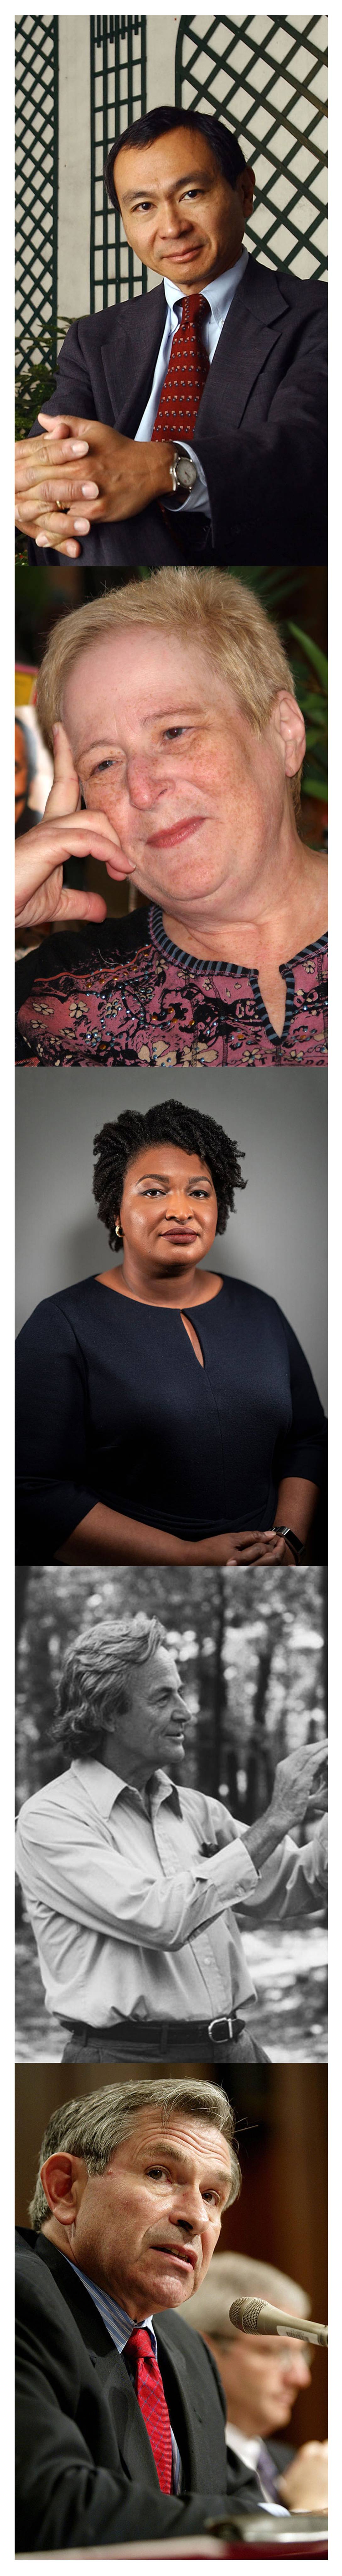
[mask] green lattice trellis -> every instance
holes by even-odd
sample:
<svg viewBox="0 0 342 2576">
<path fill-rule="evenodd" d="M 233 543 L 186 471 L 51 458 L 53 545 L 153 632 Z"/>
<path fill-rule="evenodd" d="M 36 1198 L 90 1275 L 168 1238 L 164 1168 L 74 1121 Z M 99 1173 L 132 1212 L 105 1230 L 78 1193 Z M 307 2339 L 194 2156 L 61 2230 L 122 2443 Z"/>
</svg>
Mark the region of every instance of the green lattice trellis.
<svg viewBox="0 0 342 2576">
<path fill-rule="evenodd" d="M 26 352 L 36 357 L 42 333 L 48 337 L 52 368 L 56 357 L 57 270 L 58 118 L 58 16 L 43 19 L 37 16 L 16 19 L 15 26 L 16 94 L 15 134 L 16 156 L 16 255 L 15 278 L 17 352 L 20 357 L 24 343 Z"/>
<path fill-rule="evenodd" d="M 115 135 L 146 111 L 146 17 L 92 17 L 90 24 L 91 138 L 91 235 L 90 258 L 90 308 L 97 311 L 114 300 L 119 302 L 147 290 L 147 274 L 128 247 L 119 215 L 110 208 L 104 191 L 103 170 L 109 147 Z"/>
<path fill-rule="evenodd" d="M 327 54 L 327 17 L 257 17 L 246 15 L 235 18 L 181 18 L 176 47 L 176 104 L 211 110 L 231 124 L 256 171 L 256 205 L 245 235 L 246 245 L 268 266 L 285 266 L 301 277 L 326 276 L 327 244 L 326 206 L 327 196 L 326 144 Z"/>
</svg>

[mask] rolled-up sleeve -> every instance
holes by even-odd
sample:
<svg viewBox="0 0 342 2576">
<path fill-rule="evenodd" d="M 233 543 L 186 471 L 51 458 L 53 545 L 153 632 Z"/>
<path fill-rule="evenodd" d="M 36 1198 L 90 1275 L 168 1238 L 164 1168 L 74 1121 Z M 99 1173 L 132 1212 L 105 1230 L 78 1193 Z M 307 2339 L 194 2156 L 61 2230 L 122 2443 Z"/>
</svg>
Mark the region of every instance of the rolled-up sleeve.
<svg viewBox="0 0 342 2576">
<path fill-rule="evenodd" d="M 227 1848 L 209 1857 L 197 1859 L 186 1869 L 156 1878 L 142 1848 L 141 1865 L 122 1857 L 119 1849 L 102 1845 L 74 1818 L 53 1814 L 49 1828 L 48 1800 L 28 1802 L 19 1815 L 16 1840 L 16 1867 L 28 1908 L 39 1903 L 102 1934 L 152 1948 L 177 1949 L 206 1924 L 247 1896 L 257 1882 L 254 1865 L 242 1842 L 236 1838 Z"/>
<path fill-rule="evenodd" d="M 16 1342 L 16 1455 L 17 1561 L 24 1563 L 48 1562 L 92 1508 L 97 1494 L 90 1488 L 87 1472 L 87 1376 L 85 1359 L 75 1332 L 59 1301 L 52 1298 L 43 1301 L 23 1328 Z"/>
</svg>

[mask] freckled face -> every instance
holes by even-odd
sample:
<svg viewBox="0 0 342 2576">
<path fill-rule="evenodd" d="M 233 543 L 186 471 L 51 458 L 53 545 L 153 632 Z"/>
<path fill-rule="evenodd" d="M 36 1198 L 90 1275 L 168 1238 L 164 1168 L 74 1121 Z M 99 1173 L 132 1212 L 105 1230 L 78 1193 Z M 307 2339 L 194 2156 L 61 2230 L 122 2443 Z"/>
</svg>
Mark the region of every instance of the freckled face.
<svg viewBox="0 0 342 2576">
<path fill-rule="evenodd" d="M 83 652 L 66 680 L 62 712 L 87 808 L 105 812 L 116 832 L 120 849 L 140 888 L 167 909 L 183 898 L 190 904 L 225 889 L 235 895 L 239 879 L 243 893 L 261 852 L 263 866 L 281 823 L 284 805 L 284 765 L 277 735 L 271 721 L 260 737 L 254 734 L 230 687 L 220 681 L 203 649 L 160 631 L 139 626 L 102 637 Z"/>
</svg>

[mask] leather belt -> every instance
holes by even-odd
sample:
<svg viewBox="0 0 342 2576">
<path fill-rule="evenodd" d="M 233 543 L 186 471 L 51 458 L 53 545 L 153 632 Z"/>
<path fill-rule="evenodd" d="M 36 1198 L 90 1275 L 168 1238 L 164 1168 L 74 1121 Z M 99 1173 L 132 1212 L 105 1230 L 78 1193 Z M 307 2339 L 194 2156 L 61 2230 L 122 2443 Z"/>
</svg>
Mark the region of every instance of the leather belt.
<svg viewBox="0 0 342 2576">
<path fill-rule="evenodd" d="M 214 2018 L 209 2023 L 193 2021 L 182 2023 L 161 2018 L 157 2021 L 128 2018 L 119 2022 L 103 2026 L 88 2025 L 84 2022 L 66 2021 L 63 2015 L 63 2023 L 83 2044 L 91 2040 L 95 2046 L 98 2040 L 110 2042 L 135 2039 L 145 2043 L 143 2054 L 147 2054 L 149 2037 L 160 2041 L 161 2048 L 172 2041 L 177 2057 L 180 2033 L 202 2040 L 210 2040 L 217 2048 L 229 2039 L 233 2041 L 242 2034 L 245 2024 L 240 2015 L 235 2010 L 231 2015 Z"/>
</svg>

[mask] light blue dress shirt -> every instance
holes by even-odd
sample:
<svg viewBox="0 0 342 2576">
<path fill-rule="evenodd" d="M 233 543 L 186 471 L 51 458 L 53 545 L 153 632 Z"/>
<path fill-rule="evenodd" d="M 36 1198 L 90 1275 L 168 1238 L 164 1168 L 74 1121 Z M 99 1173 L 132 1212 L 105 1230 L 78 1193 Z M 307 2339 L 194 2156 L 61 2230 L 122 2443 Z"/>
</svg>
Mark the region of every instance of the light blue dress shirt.
<svg viewBox="0 0 342 2576">
<path fill-rule="evenodd" d="M 164 330 L 155 368 L 151 392 L 136 435 L 136 442 L 151 440 L 162 390 L 170 359 L 173 335 L 179 326 L 181 310 L 185 289 L 180 292 L 175 284 L 165 277 L 163 282 L 167 308 Z M 202 288 L 209 309 L 204 319 L 202 337 L 205 348 L 211 364 L 222 329 L 235 294 L 247 266 L 248 252 L 244 248 L 236 265 Z M 211 516 L 209 495 L 205 476 L 193 446 L 180 439 L 177 444 L 189 454 L 197 468 L 197 481 L 185 502 L 180 505 L 186 511 L 197 509 Z"/>
<path fill-rule="evenodd" d="M 151 2347 L 158 2362 L 157 2343 L 151 2317 L 132 2321 L 113 2296 L 91 2281 L 81 2268 L 73 2264 L 72 2270 L 82 2282 L 97 2308 L 118 2353 L 122 2355 L 132 2333 L 142 2327 L 150 2335 Z M 172 2490 L 178 2497 L 182 2488 L 182 2467 L 177 2443 L 171 2427 L 172 2454 Z M 68 2256 L 61 2259 L 69 2260 Z"/>
</svg>

